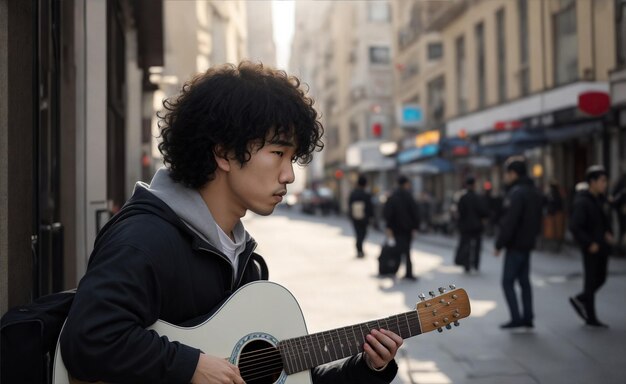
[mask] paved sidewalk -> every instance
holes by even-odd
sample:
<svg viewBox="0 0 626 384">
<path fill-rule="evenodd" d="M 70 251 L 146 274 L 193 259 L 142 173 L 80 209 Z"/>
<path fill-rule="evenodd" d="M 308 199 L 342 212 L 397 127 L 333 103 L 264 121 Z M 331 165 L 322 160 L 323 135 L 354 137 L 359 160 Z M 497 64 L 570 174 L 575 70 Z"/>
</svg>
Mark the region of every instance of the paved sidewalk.
<svg viewBox="0 0 626 384">
<path fill-rule="evenodd" d="M 481 272 L 475 275 L 465 275 L 452 261 L 456 239 L 423 234 L 414 241 L 412 255 L 416 275 L 421 278 L 416 283 L 376 278 L 377 257 L 383 237 L 381 232 L 370 231 L 365 245 L 366 259 L 356 260 L 350 223 L 343 217 L 324 217 L 303 215 L 297 212 L 281 210 L 267 218 L 255 216 L 244 219 L 247 228 L 260 243 L 259 250 L 269 263 L 271 279 L 287 286 L 300 301 L 310 333 L 387 316 L 414 308 L 418 294 L 452 283 L 467 290 L 471 300 L 472 315 L 457 328 L 439 334 L 435 332 L 406 340 L 399 357 L 400 371 L 394 383 L 476 383 L 624 383 L 623 368 L 626 363 L 626 259 L 610 259 L 610 277 L 597 296 L 598 316 L 612 327 L 607 330 L 590 329 L 584 326 L 569 306 L 568 297 L 580 291 L 582 285 L 580 257 L 574 250 L 557 254 L 535 251 L 532 260 L 532 279 L 536 319 L 533 333 L 516 334 L 499 330 L 498 325 L 508 320 L 508 313 L 500 286 L 502 259 L 492 256 L 490 239 L 484 240 Z"/>
</svg>

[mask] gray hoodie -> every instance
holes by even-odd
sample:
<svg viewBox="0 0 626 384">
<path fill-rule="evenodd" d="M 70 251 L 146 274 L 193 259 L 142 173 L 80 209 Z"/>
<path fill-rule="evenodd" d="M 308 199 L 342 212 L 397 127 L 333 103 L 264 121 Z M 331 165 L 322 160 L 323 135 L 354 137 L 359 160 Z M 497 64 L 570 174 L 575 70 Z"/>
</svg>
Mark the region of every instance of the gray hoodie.
<svg viewBox="0 0 626 384">
<path fill-rule="evenodd" d="M 168 168 L 160 168 L 155 174 L 149 186 L 142 182 L 138 182 L 136 186 L 142 186 L 169 206 L 184 223 L 192 230 L 202 238 L 229 256 L 224 250 L 223 244 L 219 234 L 220 229 L 216 223 L 208 207 L 197 190 L 186 187 L 179 183 L 174 182 L 170 177 Z M 246 244 L 251 238 L 249 234 L 245 230 L 240 220 L 235 226 L 233 230 L 236 248 L 234 259 L 229 258 L 233 266 L 235 275 L 237 274 L 238 258 L 239 254 L 244 251 Z"/>
</svg>

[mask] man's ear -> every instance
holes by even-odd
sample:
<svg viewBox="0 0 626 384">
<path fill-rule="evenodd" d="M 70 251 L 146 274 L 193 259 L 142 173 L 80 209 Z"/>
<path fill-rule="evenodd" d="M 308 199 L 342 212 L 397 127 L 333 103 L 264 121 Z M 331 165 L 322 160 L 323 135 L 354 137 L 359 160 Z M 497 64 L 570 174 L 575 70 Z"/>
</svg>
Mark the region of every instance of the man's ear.
<svg viewBox="0 0 626 384">
<path fill-rule="evenodd" d="M 226 151 L 219 145 L 215 147 L 213 152 L 218 168 L 222 170 L 222 171 L 229 172 L 231 166 Z"/>
</svg>

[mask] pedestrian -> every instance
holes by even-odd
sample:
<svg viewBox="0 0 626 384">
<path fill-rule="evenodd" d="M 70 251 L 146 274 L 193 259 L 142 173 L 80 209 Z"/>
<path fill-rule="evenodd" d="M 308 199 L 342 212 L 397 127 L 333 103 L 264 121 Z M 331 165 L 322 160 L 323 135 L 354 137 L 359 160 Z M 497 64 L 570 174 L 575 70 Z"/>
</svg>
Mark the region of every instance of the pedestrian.
<svg viewBox="0 0 626 384">
<path fill-rule="evenodd" d="M 411 184 L 409 180 L 406 176 L 400 175 L 397 181 L 398 186 L 385 203 L 384 214 L 386 225 L 386 231 L 387 237 L 393 241 L 400 256 L 405 262 L 405 280 L 416 281 L 417 279 L 413 273 L 410 251 L 412 239 L 419 229 L 419 210 L 417 204 L 412 195 L 411 190 Z"/>
<path fill-rule="evenodd" d="M 490 216 L 483 199 L 475 193 L 475 180 L 473 176 L 468 176 L 465 181 L 465 187 L 462 191 L 457 205 L 458 227 L 460 234 L 460 238 L 456 253 L 455 264 L 463 266 L 465 273 L 469 274 L 473 270 L 478 272 L 480 261 L 481 244 L 483 228 L 483 221 Z"/>
<path fill-rule="evenodd" d="M 608 184 L 606 171 L 603 166 L 595 165 L 588 168 L 585 176 L 588 188 L 579 192 L 575 198 L 572 216 L 570 222 L 570 230 L 580 247 L 583 257 L 583 266 L 584 276 L 583 291 L 579 294 L 568 299 L 576 312 L 590 327 L 607 327 L 607 325 L 598 320 L 595 309 L 595 295 L 605 282 L 607 275 L 608 260 L 613 242 L 613 237 L 610 220 L 610 207 L 605 196 Z"/>
<path fill-rule="evenodd" d="M 503 329 L 532 328 L 534 316 L 530 280 L 530 263 L 531 251 L 535 248 L 536 240 L 540 232 L 542 213 L 542 195 L 527 174 L 527 167 L 525 159 L 520 156 L 511 156 L 505 163 L 505 172 L 504 176 L 507 187 L 507 191 L 503 206 L 504 212 L 501 220 L 499 232 L 495 244 L 495 256 L 498 257 L 503 249 L 506 249 L 502 279 L 502 286 L 511 317 L 510 321 L 499 326 Z M 521 286 L 522 312 L 521 315 L 515 289 L 515 281 Z"/>
<path fill-rule="evenodd" d="M 357 258 L 364 258 L 363 243 L 367 233 L 367 228 L 373 217 L 373 213 L 372 198 L 371 194 L 366 191 L 367 179 L 364 175 L 360 175 L 357 181 L 357 185 L 351 193 L 349 197 L 349 215 L 352 222 L 355 233 L 356 242 Z"/>
<path fill-rule="evenodd" d="M 308 163 L 314 151 L 322 148 L 321 136 L 323 131 L 319 116 L 297 78 L 259 64 L 244 62 L 212 67 L 183 86 L 180 95 L 164 102 L 165 112 L 159 115 L 162 142 L 158 146 L 167 167 L 157 171 L 150 184 L 138 183 L 131 198 L 117 215 L 111 219 L 98 235 L 86 274 L 81 281 L 60 339 L 63 360 L 71 376 L 81 381 L 174 383 L 244 383 L 240 369 L 222 356 L 214 356 L 145 329 L 159 319 L 177 325 L 207 317 L 244 284 L 258 280 L 264 275 L 262 258 L 254 252 L 257 245 L 240 220 L 249 210 L 260 215 L 270 215 L 294 180 L 293 162 Z M 364 339 L 364 352 L 347 359 L 312 369 L 313 383 L 390 383 L 398 370 L 394 358 L 401 343 L 400 336 L 386 330 L 373 330 Z M 238 321 L 255 321 L 241 317 Z"/>
</svg>

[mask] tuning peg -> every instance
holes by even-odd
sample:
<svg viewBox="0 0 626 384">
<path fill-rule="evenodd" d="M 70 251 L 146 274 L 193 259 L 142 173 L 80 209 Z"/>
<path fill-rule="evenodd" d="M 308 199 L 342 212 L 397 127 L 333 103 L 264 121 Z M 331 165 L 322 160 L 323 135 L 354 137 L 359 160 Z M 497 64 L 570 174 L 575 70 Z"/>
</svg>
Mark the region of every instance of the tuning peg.
<svg viewBox="0 0 626 384">
<path fill-rule="evenodd" d="M 435 291 L 429 291 L 429 295 L 433 298 L 436 296 L 434 292 Z"/>
<path fill-rule="evenodd" d="M 418 296 L 421 301 L 424 301 L 426 297 L 423 293 L 420 293 Z"/>
<path fill-rule="evenodd" d="M 441 332 L 442 334 L 443 330 L 442 328 L 438 328 L 437 330 L 440 334 Z"/>
<path fill-rule="evenodd" d="M 447 324 L 446 327 L 446 329 L 450 330 L 452 327 L 450 324 Z"/>
<path fill-rule="evenodd" d="M 442 287 L 439 287 L 438 290 L 440 294 L 441 294 L 445 293 L 446 289 Z"/>
<path fill-rule="evenodd" d="M 458 321 L 454 321 L 454 326 L 459 326 L 460 325 Z"/>
<path fill-rule="evenodd" d="M 452 291 L 453 290 L 457 288 L 456 287 L 454 284 L 450 284 L 449 287 Z"/>
</svg>

